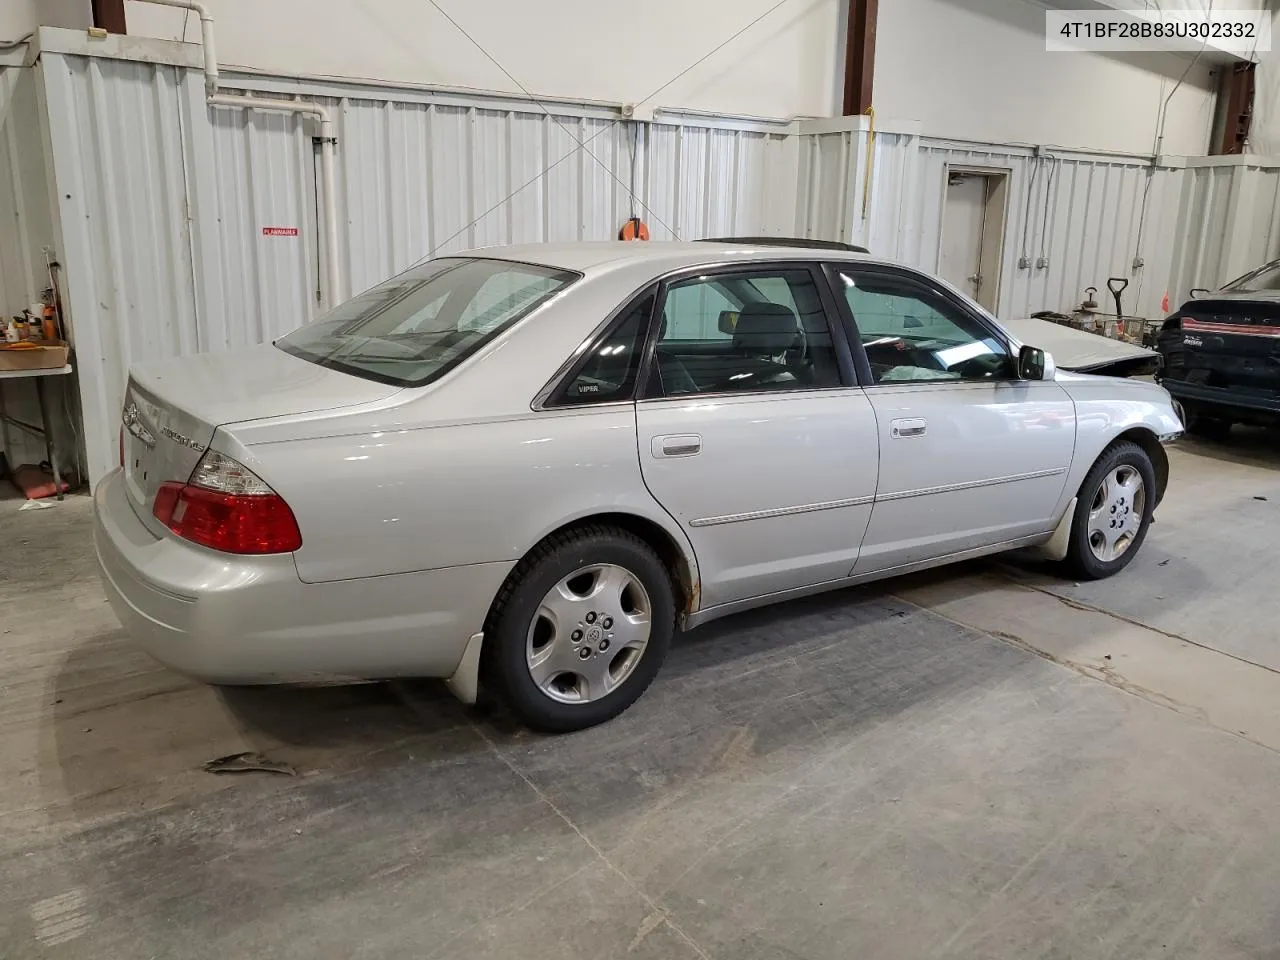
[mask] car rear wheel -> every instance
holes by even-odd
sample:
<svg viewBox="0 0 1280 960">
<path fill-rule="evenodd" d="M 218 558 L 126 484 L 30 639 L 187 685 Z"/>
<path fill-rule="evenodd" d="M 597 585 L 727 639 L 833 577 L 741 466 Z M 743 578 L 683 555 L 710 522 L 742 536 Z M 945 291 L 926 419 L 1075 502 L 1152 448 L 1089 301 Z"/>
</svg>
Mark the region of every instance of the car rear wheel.
<svg viewBox="0 0 1280 960">
<path fill-rule="evenodd" d="M 660 558 L 643 540 L 623 530 L 593 526 L 551 536 L 524 558 L 507 580 L 486 623 L 484 647 L 485 677 L 509 708 L 529 726 L 550 732 L 565 732 L 592 726 L 617 716 L 638 699 L 656 675 L 667 652 L 675 625 L 675 598 L 670 575 Z"/>
<path fill-rule="evenodd" d="M 1100 456 L 1080 487 L 1066 564 L 1076 578 L 1094 580 L 1112 576 L 1130 563 L 1142 545 L 1150 525 L 1156 497 L 1155 473 L 1150 457 L 1142 448 L 1132 442 L 1121 442 L 1110 447 Z"/>
</svg>

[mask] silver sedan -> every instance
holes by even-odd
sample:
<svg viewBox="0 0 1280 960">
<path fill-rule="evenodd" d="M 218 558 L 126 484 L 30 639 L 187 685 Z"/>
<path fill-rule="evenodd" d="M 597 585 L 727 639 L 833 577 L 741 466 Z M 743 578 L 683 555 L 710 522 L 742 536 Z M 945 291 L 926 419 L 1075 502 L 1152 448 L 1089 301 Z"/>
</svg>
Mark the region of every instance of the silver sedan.
<svg viewBox="0 0 1280 960">
<path fill-rule="evenodd" d="M 428 260 L 270 345 L 141 365 L 132 370 L 121 420 L 121 466 L 96 488 L 96 550 L 112 605 L 127 629 L 158 660 L 212 683 L 265 683 L 406 676 L 441 677 L 466 702 L 485 684 L 529 725 L 561 732 L 601 722 L 625 710 L 655 678 L 675 631 L 755 606 L 999 551 L 1036 546 L 1083 579 L 1118 573 L 1138 552 L 1169 477 L 1163 445 L 1183 429 L 1169 394 L 1151 383 L 1057 371 L 1047 353 L 1019 343 L 980 307 L 933 277 L 856 252 L 726 243 L 602 243 L 499 248 Z"/>
</svg>

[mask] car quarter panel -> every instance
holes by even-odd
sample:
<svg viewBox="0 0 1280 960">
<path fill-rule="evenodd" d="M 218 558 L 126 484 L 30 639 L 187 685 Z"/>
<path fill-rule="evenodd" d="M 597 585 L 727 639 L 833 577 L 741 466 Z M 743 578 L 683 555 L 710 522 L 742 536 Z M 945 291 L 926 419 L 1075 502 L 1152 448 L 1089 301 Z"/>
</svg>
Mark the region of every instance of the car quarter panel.
<svg viewBox="0 0 1280 960">
<path fill-rule="evenodd" d="M 511 563 L 486 564 L 320 585 L 301 582 L 290 555 L 230 557 L 169 536 L 156 536 L 131 512 L 121 471 L 110 472 L 95 488 L 94 541 L 109 603 L 132 637 L 157 659 L 181 671 L 213 683 L 269 683 L 395 676 L 449 676 L 456 670 L 469 637 L 481 629 L 493 596 L 511 568 Z"/>
<path fill-rule="evenodd" d="M 677 527 L 651 498 L 641 479 L 637 455 L 634 405 L 624 404 L 602 408 L 534 413 L 509 418 L 369 431 L 357 434 L 244 446 L 250 468 L 268 480 L 293 508 L 304 542 L 295 555 L 299 576 L 306 582 L 331 581 L 518 559 L 545 535 L 575 519 L 606 512 L 632 513 L 663 526 L 693 559 Z"/>
</svg>

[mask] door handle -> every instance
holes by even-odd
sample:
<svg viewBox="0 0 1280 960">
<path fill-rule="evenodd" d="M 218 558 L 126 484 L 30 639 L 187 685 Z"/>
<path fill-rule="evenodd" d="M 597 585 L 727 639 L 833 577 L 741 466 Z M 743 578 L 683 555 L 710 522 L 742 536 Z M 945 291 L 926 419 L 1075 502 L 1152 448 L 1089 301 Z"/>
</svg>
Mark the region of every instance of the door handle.
<svg viewBox="0 0 1280 960">
<path fill-rule="evenodd" d="M 924 436 L 927 431 L 927 421 L 922 418 L 909 418 L 891 420 L 891 436 L 895 439 L 911 438 Z"/>
<path fill-rule="evenodd" d="M 656 436 L 652 442 L 651 452 L 655 458 L 668 458 L 694 456 L 700 452 L 702 441 L 699 435 Z"/>
</svg>

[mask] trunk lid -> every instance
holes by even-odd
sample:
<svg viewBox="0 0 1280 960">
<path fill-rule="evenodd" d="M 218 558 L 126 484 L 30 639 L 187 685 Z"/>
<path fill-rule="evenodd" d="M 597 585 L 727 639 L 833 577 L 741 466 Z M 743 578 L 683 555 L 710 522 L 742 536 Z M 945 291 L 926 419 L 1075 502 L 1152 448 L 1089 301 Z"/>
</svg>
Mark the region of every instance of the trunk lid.
<svg viewBox="0 0 1280 960">
<path fill-rule="evenodd" d="M 1159 336 L 1158 345 L 1164 360 L 1163 374 L 1166 378 L 1220 388 L 1228 388 L 1261 396 L 1280 395 L 1280 298 L 1253 293 L 1237 296 L 1220 294 L 1210 298 L 1190 301 L 1167 321 Z"/>
<path fill-rule="evenodd" d="M 217 427 L 227 424 L 328 410 L 380 400 L 398 392 L 400 388 L 363 379 L 305 361 L 267 344 L 242 350 L 198 355 L 139 365 L 132 370 L 122 409 L 124 472 L 129 499 L 139 517 L 158 534 L 164 527 L 152 515 L 152 504 L 160 484 L 170 481 L 186 482 L 209 444 Z"/>
</svg>

